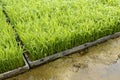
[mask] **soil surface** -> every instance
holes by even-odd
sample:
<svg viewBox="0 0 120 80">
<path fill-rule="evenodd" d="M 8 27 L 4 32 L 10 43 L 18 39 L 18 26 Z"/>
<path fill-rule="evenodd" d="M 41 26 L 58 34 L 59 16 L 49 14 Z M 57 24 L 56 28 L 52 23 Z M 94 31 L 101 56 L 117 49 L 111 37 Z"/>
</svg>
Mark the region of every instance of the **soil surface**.
<svg viewBox="0 0 120 80">
<path fill-rule="evenodd" d="M 12 78 L 6 80 L 120 80 L 120 59 L 119 61 L 120 55 L 120 36 L 119 38 L 113 39 L 110 40 L 104 43 L 102 43 L 98 45 L 92 47 L 81 52 L 72 54 L 73 55 L 66 56 L 62 58 L 60 58 L 56 60 L 46 64 L 42 65 L 31 70 L 27 72 Z"/>
</svg>

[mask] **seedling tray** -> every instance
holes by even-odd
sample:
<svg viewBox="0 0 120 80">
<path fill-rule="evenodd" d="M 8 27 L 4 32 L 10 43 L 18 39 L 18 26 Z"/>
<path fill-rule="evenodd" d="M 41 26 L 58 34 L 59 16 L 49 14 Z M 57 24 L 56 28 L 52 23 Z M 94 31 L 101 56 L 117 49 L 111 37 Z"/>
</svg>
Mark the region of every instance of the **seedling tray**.
<svg viewBox="0 0 120 80">
<path fill-rule="evenodd" d="M 23 57 L 25 64 L 25 66 L 21 67 L 18 68 L 4 73 L 0 74 L 0 80 L 3 80 L 13 76 L 17 75 L 21 73 L 23 73 L 29 70 L 29 66 L 26 60 L 25 59 L 24 55 Z"/>
<path fill-rule="evenodd" d="M 66 50 L 62 52 L 57 53 L 49 56 L 35 61 L 31 61 L 28 55 L 26 54 L 24 54 L 31 68 L 35 67 L 36 66 L 43 64 L 47 62 L 49 62 L 56 59 L 61 57 L 64 56 L 68 55 L 72 53 L 78 52 L 90 47 L 95 45 L 106 41 L 110 39 L 116 38 L 120 36 L 120 32 L 117 32 L 117 33 L 110 35 L 100 38 L 95 41 L 86 43 L 79 46 L 75 47 L 71 49 Z"/>
</svg>

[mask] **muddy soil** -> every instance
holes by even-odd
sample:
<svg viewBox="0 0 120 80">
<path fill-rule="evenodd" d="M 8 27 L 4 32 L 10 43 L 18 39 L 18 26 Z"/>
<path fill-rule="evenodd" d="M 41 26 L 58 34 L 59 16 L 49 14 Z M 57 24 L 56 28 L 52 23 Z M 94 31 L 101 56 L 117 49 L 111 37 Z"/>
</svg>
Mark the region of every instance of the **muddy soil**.
<svg viewBox="0 0 120 80">
<path fill-rule="evenodd" d="M 40 66 L 33 69 L 27 72 L 12 78 L 6 80 L 120 80 L 120 59 L 119 61 L 120 55 L 120 38 L 115 38 L 117 39 L 112 39 L 106 42 L 92 47 L 81 52 L 72 54 L 73 55 L 66 56 L 64 57 L 51 62 Z"/>
</svg>

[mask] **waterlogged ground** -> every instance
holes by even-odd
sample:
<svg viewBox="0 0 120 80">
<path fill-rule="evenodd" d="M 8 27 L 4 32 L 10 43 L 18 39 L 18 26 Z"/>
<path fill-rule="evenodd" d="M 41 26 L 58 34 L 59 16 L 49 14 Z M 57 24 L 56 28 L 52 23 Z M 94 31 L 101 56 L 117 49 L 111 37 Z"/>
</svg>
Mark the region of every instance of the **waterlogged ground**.
<svg viewBox="0 0 120 80">
<path fill-rule="evenodd" d="M 112 39 L 106 42 L 90 48 L 82 52 L 73 54 L 56 60 L 47 64 L 37 67 L 25 73 L 15 77 L 8 79 L 9 80 L 120 80 L 120 59 L 119 61 L 120 55 L 120 38 L 115 38 L 117 39 Z"/>
</svg>

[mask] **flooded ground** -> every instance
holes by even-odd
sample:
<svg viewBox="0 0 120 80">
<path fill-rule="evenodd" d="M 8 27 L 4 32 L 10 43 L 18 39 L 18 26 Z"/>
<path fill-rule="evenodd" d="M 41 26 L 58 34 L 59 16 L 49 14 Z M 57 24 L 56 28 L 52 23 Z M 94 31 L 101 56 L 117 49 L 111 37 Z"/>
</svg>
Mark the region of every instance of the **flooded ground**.
<svg viewBox="0 0 120 80">
<path fill-rule="evenodd" d="M 100 44 L 96 46 L 94 46 L 86 50 L 79 53 L 75 53 L 71 55 L 63 57 L 63 58 L 58 59 L 54 61 L 43 65 L 35 68 L 25 73 L 15 77 L 6 80 L 120 80 L 119 76 L 120 74 L 120 59 L 119 61 L 120 55 L 120 38 L 115 38 L 117 39 L 112 39 L 104 43 Z"/>
</svg>

